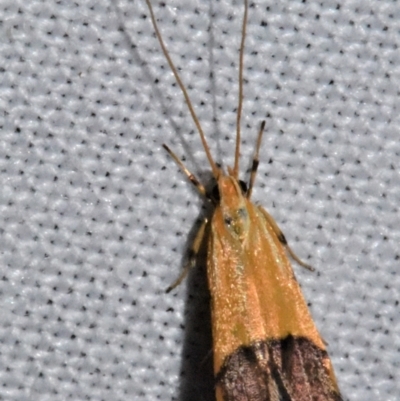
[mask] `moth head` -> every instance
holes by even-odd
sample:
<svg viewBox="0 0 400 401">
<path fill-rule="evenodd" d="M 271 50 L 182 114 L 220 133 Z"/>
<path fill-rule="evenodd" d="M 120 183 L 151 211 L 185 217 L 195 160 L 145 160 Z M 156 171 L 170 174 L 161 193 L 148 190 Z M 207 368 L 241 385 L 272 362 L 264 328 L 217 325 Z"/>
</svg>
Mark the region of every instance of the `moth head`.
<svg viewBox="0 0 400 401">
<path fill-rule="evenodd" d="M 222 213 L 223 223 L 227 230 L 235 237 L 240 239 L 244 236 L 248 229 L 249 221 L 246 203 L 247 203 L 246 194 L 247 189 L 245 183 L 239 181 L 231 175 L 221 175 L 218 179 L 217 190 L 217 194 L 219 197 L 219 206 Z"/>
</svg>

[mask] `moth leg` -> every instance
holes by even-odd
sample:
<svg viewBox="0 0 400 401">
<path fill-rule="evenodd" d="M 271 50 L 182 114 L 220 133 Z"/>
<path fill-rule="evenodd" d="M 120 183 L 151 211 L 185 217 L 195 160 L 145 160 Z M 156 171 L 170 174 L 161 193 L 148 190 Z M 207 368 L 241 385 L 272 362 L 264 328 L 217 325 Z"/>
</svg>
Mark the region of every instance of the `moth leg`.
<svg viewBox="0 0 400 401">
<path fill-rule="evenodd" d="M 298 264 L 305 268 L 306 268 L 311 271 L 312 271 L 316 270 L 311 266 L 300 259 L 289 246 L 286 239 L 284 235 L 273 218 L 265 209 L 260 206 L 257 206 L 273 229 L 276 235 L 279 240 L 285 247 L 291 258 L 295 260 Z"/>
<path fill-rule="evenodd" d="M 186 168 L 182 162 L 177 156 L 167 145 L 163 144 L 164 149 L 166 150 L 178 165 L 188 178 L 190 181 L 196 188 L 201 195 L 207 197 L 206 191 L 205 188 L 191 172 Z"/>
<path fill-rule="evenodd" d="M 166 289 L 166 293 L 168 293 L 179 285 L 187 275 L 190 269 L 194 267 L 196 263 L 197 256 L 203 240 L 205 232 L 206 227 L 208 220 L 204 219 L 198 231 L 191 247 L 189 251 L 188 260 L 182 272 L 176 281 Z"/>
<path fill-rule="evenodd" d="M 252 162 L 251 173 L 249 182 L 248 189 L 246 196 L 249 200 L 250 199 L 252 192 L 255 180 L 258 167 L 259 163 L 259 152 L 261 144 L 262 135 L 265 127 L 265 119 L 261 124 L 258 134 L 256 146 L 255 151 Z"/>
</svg>

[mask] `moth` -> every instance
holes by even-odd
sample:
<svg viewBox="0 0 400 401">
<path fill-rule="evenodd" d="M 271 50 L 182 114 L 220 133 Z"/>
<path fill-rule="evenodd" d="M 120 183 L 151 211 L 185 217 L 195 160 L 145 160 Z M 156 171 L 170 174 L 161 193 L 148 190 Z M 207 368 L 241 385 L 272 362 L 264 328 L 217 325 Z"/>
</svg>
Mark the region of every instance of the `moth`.
<svg viewBox="0 0 400 401">
<path fill-rule="evenodd" d="M 213 352 L 216 397 L 217 401 L 338 401 L 342 400 L 325 344 L 314 323 L 295 277 L 289 260 L 289 256 L 301 265 L 311 269 L 294 254 L 274 219 L 263 207 L 254 204 L 250 200 L 259 162 L 259 153 L 265 121 L 261 122 L 248 185 L 239 178 L 239 167 L 241 135 L 240 127 L 243 98 L 243 64 L 248 8 L 248 0 L 244 0 L 244 13 L 239 58 L 239 92 L 235 155 L 234 165 L 225 171 L 215 163 L 187 91 L 167 50 L 159 30 L 150 0 L 146 0 L 155 32 L 164 54 L 182 92 L 200 136 L 216 185 L 211 192 L 187 169 L 176 155 L 165 144 L 164 147 L 203 197 L 213 204 L 214 209 L 211 219 L 204 220 L 193 243 L 189 257 L 189 262 L 181 275 L 168 291 L 176 287 L 194 264 L 203 239 L 207 234 L 207 272 L 211 301 Z"/>
</svg>

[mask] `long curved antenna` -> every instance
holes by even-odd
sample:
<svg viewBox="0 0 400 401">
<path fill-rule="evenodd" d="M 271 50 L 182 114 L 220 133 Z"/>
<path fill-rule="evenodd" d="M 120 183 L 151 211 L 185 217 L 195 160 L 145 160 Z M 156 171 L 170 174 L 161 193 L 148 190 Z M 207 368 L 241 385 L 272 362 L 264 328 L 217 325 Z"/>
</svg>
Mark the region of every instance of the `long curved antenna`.
<svg viewBox="0 0 400 401">
<path fill-rule="evenodd" d="M 155 32 L 165 57 L 183 94 L 193 120 L 195 124 L 200 135 L 201 140 L 209 162 L 211 167 L 214 178 L 217 179 L 219 175 L 219 170 L 213 159 L 203 131 L 197 116 L 195 112 L 188 94 L 181 80 L 177 70 L 170 57 L 166 47 L 159 31 L 150 0 L 146 0 L 147 6 L 148 6 L 152 22 Z"/>
<path fill-rule="evenodd" d="M 244 0 L 244 13 L 242 27 L 242 35 L 240 48 L 239 65 L 239 84 L 238 105 L 236 123 L 236 138 L 235 155 L 235 159 L 233 173 L 235 178 L 238 179 L 239 171 L 240 148 L 241 138 L 241 120 L 243 101 L 243 81 L 244 47 L 245 43 L 247 22 L 248 8 L 248 0 Z"/>
</svg>

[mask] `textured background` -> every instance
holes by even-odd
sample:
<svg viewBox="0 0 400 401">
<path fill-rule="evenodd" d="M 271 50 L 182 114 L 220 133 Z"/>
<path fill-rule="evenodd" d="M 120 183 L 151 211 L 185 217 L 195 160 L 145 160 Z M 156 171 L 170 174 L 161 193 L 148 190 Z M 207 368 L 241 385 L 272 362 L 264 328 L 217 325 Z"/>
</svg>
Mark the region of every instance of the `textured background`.
<svg viewBox="0 0 400 401">
<path fill-rule="evenodd" d="M 0 234 L 0 400 L 154 400 L 209 401 L 214 396 L 210 376 L 208 301 L 203 268 L 194 270 L 187 281 L 168 296 L 162 292 L 178 275 L 187 249 L 203 212 L 201 199 L 160 146 L 166 141 L 180 156 L 185 155 L 187 166 L 203 179 L 208 177 L 205 156 L 184 102 L 155 39 L 144 1 L 76 1 L 3 0 L 0 4 Z M 261 151 L 261 165 L 253 199 L 263 204 L 274 215 L 297 254 L 317 268 L 317 275 L 294 266 L 321 333 L 328 345 L 345 400 L 359 401 L 377 400 L 396 401 L 400 392 L 399 233 L 400 31 L 400 7 L 397 1 L 328 1 L 258 0 L 250 10 L 245 61 L 245 96 L 243 126 L 242 169 L 248 169 L 259 122 L 267 116 L 267 130 Z M 168 0 L 166 5 L 153 1 L 163 35 L 188 87 L 216 159 L 232 163 L 237 91 L 237 73 L 242 1 Z"/>
</svg>

